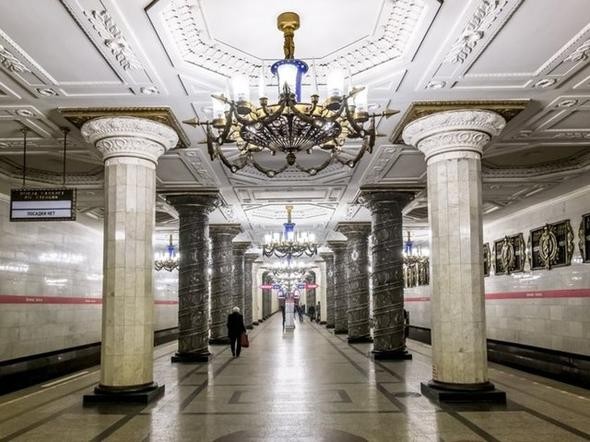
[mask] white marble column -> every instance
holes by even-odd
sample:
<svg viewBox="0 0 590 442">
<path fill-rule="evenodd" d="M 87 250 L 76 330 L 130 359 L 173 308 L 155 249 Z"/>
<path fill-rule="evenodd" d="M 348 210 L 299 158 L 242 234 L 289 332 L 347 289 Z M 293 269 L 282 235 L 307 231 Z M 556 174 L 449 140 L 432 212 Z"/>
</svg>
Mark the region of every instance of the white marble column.
<svg viewBox="0 0 590 442">
<path fill-rule="evenodd" d="M 131 401 L 146 402 L 163 394 L 164 386 L 158 386 L 153 380 L 153 318 L 154 314 L 153 291 L 153 233 L 155 221 L 155 207 L 156 167 L 158 158 L 177 143 L 178 137 L 174 130 L 167 126 L 150 120 L 131 117 L 106 117 L 92 120 L 83 125 L 82 134 L 86 141 L 94 145 L 103 156 L 105 167 L 104 185 L 105 197 L 102 336 L 101 357 L 101 379 L 94 395 L 84 396 L 85 403 L 103 401 Z"/>
<path fill-rule="evenodd" d="M 414 145 L 424 154 L 427 164 L 429 221 L 431 229 L 432 303 L 432 329 L 433 379 L 428 383 L 422 383 L 422 390 L 425 395 L 438 400 L 505 400 L 505 393 L 497 391 L 488 379 L 487 362 L 484 288 L 482 265 L 482 194 L 481 157 L 484 148 L 493 136 L 499 135 L 505 124 L 504 118 L 494 112 L 479 110 L 458 110 L 438 113 L 421 118 L 412 122 L 404 128 L 403 137 L 406 143 Z"/>
</svg>

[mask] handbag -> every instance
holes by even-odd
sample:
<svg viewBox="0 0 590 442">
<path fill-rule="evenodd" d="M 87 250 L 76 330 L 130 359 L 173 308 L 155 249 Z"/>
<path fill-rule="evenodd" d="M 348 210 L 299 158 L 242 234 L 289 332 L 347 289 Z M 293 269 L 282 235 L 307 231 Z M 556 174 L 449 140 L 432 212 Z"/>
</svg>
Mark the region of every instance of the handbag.
<svg viewBox="0 0 590 442">
<path fill-rule="evenodd" d="M 242 333 L 240 338 L 241 342 L 241 347 L 244 348 L 248 348 L 249 346 L 249 341 L 248 336 L 246 333 Z"/>
</svg>

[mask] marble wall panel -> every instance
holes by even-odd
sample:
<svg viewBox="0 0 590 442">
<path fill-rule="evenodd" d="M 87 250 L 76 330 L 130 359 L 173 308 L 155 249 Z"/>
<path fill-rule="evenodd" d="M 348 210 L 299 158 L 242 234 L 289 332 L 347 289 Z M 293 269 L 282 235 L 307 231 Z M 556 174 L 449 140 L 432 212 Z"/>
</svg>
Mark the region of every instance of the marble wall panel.
<svg viewBox="0 0 590 442">
<path fill-rule="evenodd" d="M 524 272 L 507 275 L 492 275 L 485 278 L 487 338 L 586 355 L 590 355 L 590 298 L 588 294 L 590 287 L 590 263 L 582 263 L 580 253 L 577 247 L 577 232 L 582 214 L 590 212 L 590 189 L 586 188 L 517 212 L 489 223 L 484 221 L 484 242 L 492 243 L 505 235 L 523 233 L 526 241 L 530 230 L 548 223 L 569 219 L 575 232 L 576 249 L 570 266 L 541 270 L 530 271 L 528 261 Z M 410 314 L 410 324 L 430 329 L 430 285 L 405 289 L 406 308 Z M 510 294 L 527 293 L 526 298 L 490 299 L 500 294 Z"/>
<path fill-rule="evenodd" d="M 77 222 L 52 222 L 10 223 L 9 218 L 9 199 L 5 194 L 0 196 L 0 361 L 6 360 L 98 342 L 101 338 L 101 306 L 99 301 L 102 295 L 102 224 L 81 214 Z M 177 272 L 155 272 L 155 330 L 175 327 L 177 323 Z M 15 298 L 22 302 L 26 296 L 28 303 L 15 303 Z"/>
</svg>

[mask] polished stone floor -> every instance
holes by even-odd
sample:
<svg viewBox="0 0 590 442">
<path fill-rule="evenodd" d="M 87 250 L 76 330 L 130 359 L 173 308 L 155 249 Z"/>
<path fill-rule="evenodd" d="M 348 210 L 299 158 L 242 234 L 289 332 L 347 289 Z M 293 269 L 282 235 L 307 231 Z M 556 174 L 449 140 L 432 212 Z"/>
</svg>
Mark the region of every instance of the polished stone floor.
<svg viewBox="0 0 590 442">
<path fill-rule="evenodd" d="M 212 347 L 217 356 L 208 364 L 172 364 L 169 359 L 175 348 L 175 343 L 156 348 L 156 381 L 166 384 L 166 395 L 157 402 L 148 406 L 105 406 L 81 407 L 82 395 L 91 391 L 98 378 L 98 367 L 0 398 L 0 440 L 37 441 L 282 441 L 332 441 L 337 442 L 370 441 L 575 441 L 590 440 L 590 392 L 585 390 L 496 365 L 490 368 L 491 380 L 508 393 L 509 403 L 504 407 L 488 408 L 435 406 L 419 394 L 419 382 L 428 379 L 431 368 L 428 346 L 411 341 L 412 362 L 375 362 L 368 357 L 368 344 L 348 345 L 343 337 L 334 335 L 323 327 L 307 322 L 288 333 L 282 333 L 280 316 L 276 315 L 251 331 L 251 348 L 245 349 L 240 359 L 233 359 L 226 347 Z"/>
</svg>

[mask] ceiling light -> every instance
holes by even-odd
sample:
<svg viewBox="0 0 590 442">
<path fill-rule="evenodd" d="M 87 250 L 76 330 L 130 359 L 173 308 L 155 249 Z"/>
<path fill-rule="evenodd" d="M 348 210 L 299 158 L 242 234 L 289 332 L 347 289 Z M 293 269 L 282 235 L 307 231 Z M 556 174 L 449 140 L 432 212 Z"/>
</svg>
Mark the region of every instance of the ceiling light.
<svg viewBox="0 0 590 442">
<path fill-rule="evenodd" d="M 397 111 L 389 110 L 379 113 L 369 114 L 367 87 L 352 88 L 346 95 L 344 90 L 345 80 L 344 71 L 339 67 L 330 70 L 327 77 L 328 96 L 322 104 L 317 93 L 312 95 L 309 103 L 301 102 L 301 82 L 309 67 L 305 62 L 294 58 L 294 31 L 299 28 L 299 16 L 291 11 L 279 15 L 277 22 L 278 28 L 284 35 L 284 59 L 271 65 L 271 73 L 278 78 L 279 98 L 277 103 L 269 104 L 264 88 L 264 71 L 258 84 L 259 106 L 250 103 L 250 80 L 245 76 L 232 77 L 232 100 L 221 93 L 213 95 L 213 120 L 202 122 L 197 119 L 185 121 L 188 125 L 205 127 L 208 150 L 211 160 L 220 159 L 223 165 L 234 173 L 249 165 L 271 178 L 291 167 L 313 176 L 336 161 L 353 168 L 366 152 L 371 153 L 375 144 L 376 132 L 376 118 L 393 116 Z M 273 155 L 284 154 L 285 163 L 275 169 L 262 165 L 254 154 L 264 151 Z M 317 164 L 307 168 L 298 162 L 297 154 L 311 154 L 313 150 L 320 148 L 324 153 Z M 345 153 L 342 147 L 348 139 L 361 140 L 361 146 L 356 154 Z M 240 155 L 235 159 L 227 158 L 221 146 L 235 143 Z"/>
<path fill-rule="evenodd" d="M 299 257 L 303 255 L 312 256 L 317 254 L 318 245 L 315 241 L 315 236 L 313 233 L 301 232 L 295 232 L 295 223 L 293 223 L 291 217 L 293 206 L 286 206 L 288 218 L 287 223 L 283 223 L 284 229 L 282 234 L 276 233 L 265 235 L 265 242 L 263 246 L 263 254 L 267 257 L 275 256 L 281 258 L 286 258 L 289 260 L 294 257 Z"/>
<path fill-rule="evenodd" d="M 169 238 L 169 243 L 166 248 L 166 251 L 155 254 L 154 266 L 156 271 L 165 270 L 170 272 L 179 268 L 179 255 L 176 251 L 176 248 L 173 243 L 173 237 L 171 234 Z"/>
</svg>

